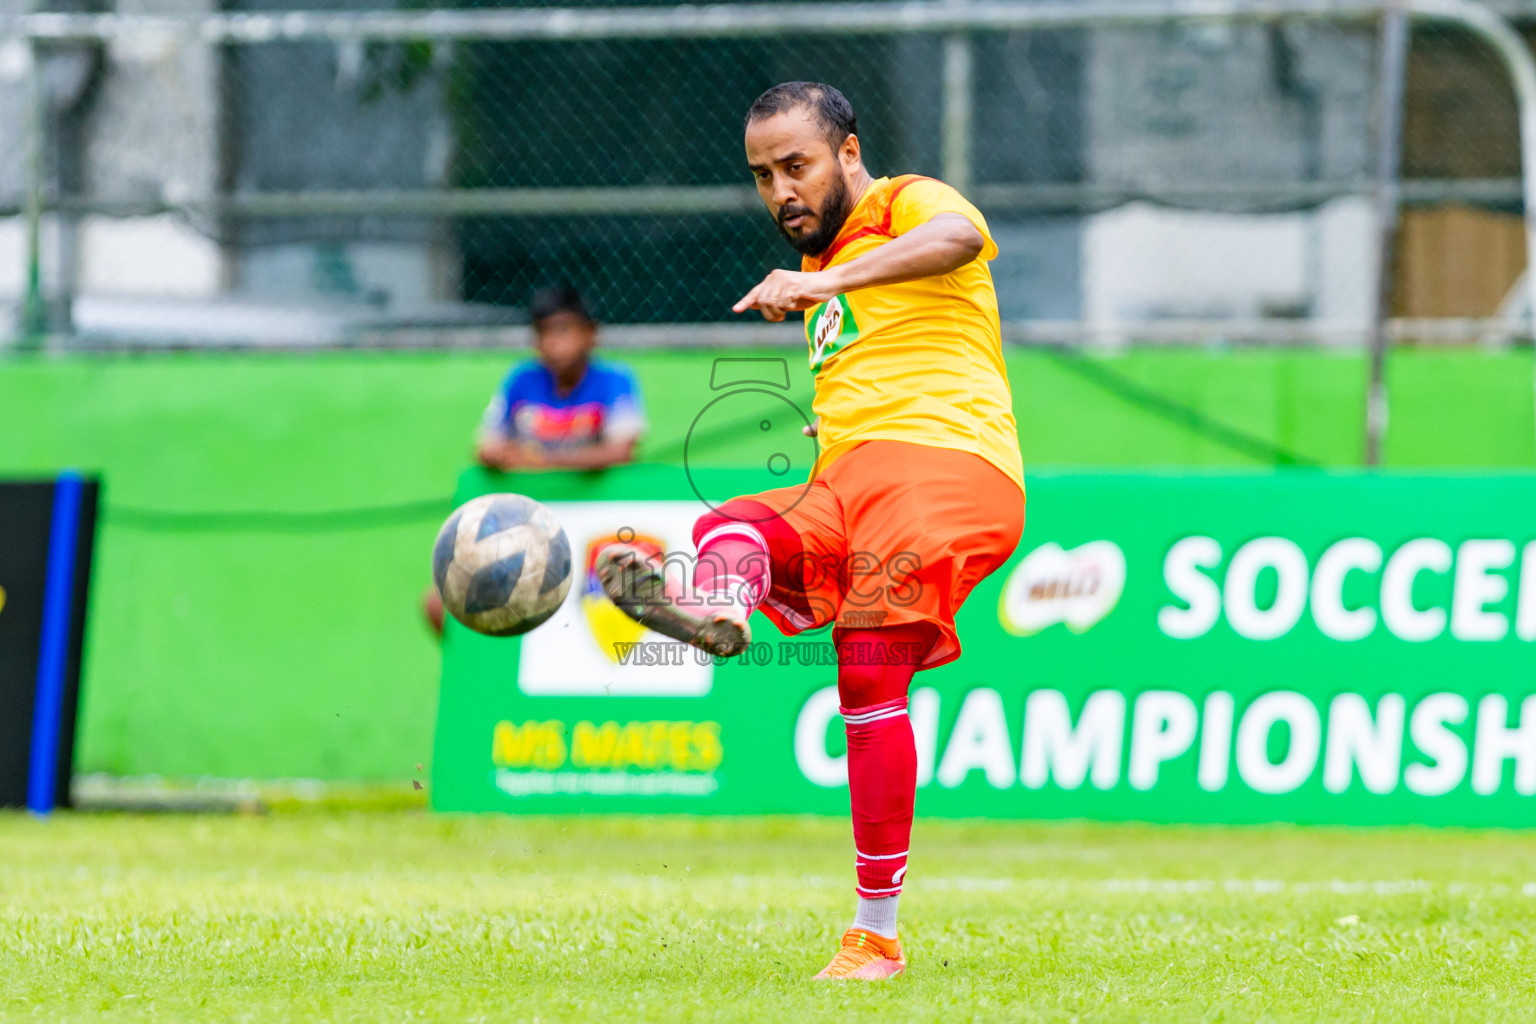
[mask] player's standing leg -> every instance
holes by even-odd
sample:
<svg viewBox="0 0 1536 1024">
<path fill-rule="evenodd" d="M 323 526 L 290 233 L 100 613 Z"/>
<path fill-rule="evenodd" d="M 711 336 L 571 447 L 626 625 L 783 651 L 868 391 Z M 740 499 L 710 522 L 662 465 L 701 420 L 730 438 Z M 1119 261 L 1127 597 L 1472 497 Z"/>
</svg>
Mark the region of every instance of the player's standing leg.
<svg viewBox="0 0 1536 1024">
<path fill-rule="evenodd" d="M 906 708 L 911 678 L 938 638 L 937 628 L 925 621 L 882 628 L 838 630 L 837 643 L 839 662 L 838 688 L 847 737 L 849 785 L 856 859 L 858 904 L 853 924 L 844 934 L 839 952 L 817 979 L 876 979 L 895 976 L 906 964 L 897 935 L 897 907 L 906 871 L 915 800 L 917 761 L 915 739 Z"/>
</svg>

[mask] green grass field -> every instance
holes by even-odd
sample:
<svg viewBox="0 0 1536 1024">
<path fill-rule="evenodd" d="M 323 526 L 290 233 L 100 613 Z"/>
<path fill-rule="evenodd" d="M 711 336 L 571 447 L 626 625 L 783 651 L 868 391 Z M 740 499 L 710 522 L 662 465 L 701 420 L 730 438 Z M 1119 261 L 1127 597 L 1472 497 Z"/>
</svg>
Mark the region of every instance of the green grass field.
<svg viewBox="0 0 1536 1024">
<path fill-rule="evenodd" d="M 852 873 L 846 822 L 802 819 L 523 819 L 434 816 L 419 811 L 279 812 L 257 817 L 90 814 L 0 818 L 0 1015 L 17 1020 L 419 1021 L 882 1021 L 1505 1021 L 1536 1018 L 1536 843 L 1530 834 L 1410 830 L 1239 829 L 919 822 L 903 916 L 911 969 L 892 984 L 832 987 L 810 983 L 850 916 Z"/>
</svg>

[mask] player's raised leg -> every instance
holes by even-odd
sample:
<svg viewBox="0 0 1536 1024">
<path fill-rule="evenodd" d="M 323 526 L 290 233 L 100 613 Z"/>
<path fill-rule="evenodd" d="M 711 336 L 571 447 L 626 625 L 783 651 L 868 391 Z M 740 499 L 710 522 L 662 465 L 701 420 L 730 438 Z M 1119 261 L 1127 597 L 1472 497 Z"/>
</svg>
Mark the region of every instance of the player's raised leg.
<svg viewBox="0 0 1536 1024">
<path fill-rule="evenodd" d="M 830 622 L 840 602 L 836 573 L 818 567 L 841 563 L 843 529 L 827 489 L 813 484 L 734 499 L 698 519 L 693 530 L 697 556 L 690 581 L 666 576 L 666 560 L 626 544 L 611 545 L 600 554 L 595 568 L 608 596 L 624 613 L 652 630 L 720 656 L 735 656 L 750 643 L 749 617 L 763 604 L 768 615 L 787 635 Z"/>
<path fill-rule="evenodd" d="M 749 617 L 767 586 L 766 542 L 748 525 L 716 540 L 718 546 L 758 555 L 765 568 L 756 578 L 726 573 L 729 564 L 716 552 L 702 553 L 690 588 L 685 582 L 667 579 L 665 562 L 631 545 L 614 544 L 600 552 L 595 569 L 608 597 L 626 615 L 656 632 L 722 657 L 740 654 L 750 643 Z"/>
</svg>

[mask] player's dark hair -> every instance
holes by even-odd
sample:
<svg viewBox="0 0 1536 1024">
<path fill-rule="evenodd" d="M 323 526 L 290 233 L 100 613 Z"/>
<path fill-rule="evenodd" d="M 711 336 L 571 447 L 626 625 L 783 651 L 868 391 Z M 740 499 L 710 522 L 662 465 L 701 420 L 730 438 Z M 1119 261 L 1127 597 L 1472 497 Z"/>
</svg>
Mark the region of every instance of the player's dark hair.
<svg viewBox="0 0 1536 1024">
<path fill-rule="evenodd" d="M 556 314 L 565 313 L 573 314 L 590 323 L 593 319 L 580 293 L 572 286 L 567 283 L 535 291 L 530 302 L 529 312 L 530 320 L 535 324 Z"/>
<path fill-rule="evenodd" d="M 788 111 L 803 108 L 810 110 L 822 128 L 831 147 L 835 152 L 849 136 L 857 134 L 857 120 L 852 106 L 843 94 L 834 87 L 823 83 L 800 81 L 780 83 L 762 93 L 751 105 L 745 119 L 745 125 Z"/>
</svg>

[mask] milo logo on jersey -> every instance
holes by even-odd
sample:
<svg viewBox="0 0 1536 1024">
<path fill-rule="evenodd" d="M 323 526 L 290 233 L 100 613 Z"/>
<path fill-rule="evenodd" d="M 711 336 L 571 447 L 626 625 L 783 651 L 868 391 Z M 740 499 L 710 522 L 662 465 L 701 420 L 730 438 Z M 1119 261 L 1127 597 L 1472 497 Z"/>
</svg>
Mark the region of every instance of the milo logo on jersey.
<svg viewBox="0 0 1536 1024">
<path fill-rule="evenodd" d="M 809 363 L 813 372 L 819 372 L 826 358 L 840 351 L 855 340 L 858 335 L 858 327 L 846 296 L 838 295 L 831 300 L 815 307 L 808 312 L 805 319 L 809 349 Z"/>
</svg>

